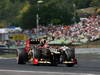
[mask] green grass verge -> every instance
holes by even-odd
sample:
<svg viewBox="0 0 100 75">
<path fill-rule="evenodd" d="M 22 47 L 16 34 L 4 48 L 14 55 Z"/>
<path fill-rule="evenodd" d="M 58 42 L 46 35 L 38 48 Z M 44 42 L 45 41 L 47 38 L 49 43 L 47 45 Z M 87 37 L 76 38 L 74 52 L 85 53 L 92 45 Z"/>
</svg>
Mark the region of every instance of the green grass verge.
<svg viewBox="0 0 100 75">
<path fill-rule="evenodd" d="M 0 56 L 2 58 L 16 58 L 16 54 L 3 54 L 1 55 Z"/>
</svg>

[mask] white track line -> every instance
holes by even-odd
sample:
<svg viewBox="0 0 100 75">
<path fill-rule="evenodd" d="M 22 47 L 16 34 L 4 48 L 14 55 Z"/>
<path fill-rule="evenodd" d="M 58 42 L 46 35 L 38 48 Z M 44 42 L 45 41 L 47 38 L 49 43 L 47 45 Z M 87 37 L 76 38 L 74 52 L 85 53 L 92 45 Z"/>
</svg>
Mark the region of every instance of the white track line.
<svg viewBox="0 0 100 75">
<path fill-rule="evenodd" d="M 23 73 L 33 73 L 42 74 L 40 73 L 45 74 L 52 74 L 50 75 L 54 74 L 61 75 L 67 75 L 65 74 L 72 75 L 96 75 L 98 74 L 94 74 L 82 73 L 76 73 L 64 72 L 51 72 L 39 71 L 30 71 L 18 70 L 0 70 L 0 72 L 13 72 L 20 73 L 18 72 Z"/>
</svg>

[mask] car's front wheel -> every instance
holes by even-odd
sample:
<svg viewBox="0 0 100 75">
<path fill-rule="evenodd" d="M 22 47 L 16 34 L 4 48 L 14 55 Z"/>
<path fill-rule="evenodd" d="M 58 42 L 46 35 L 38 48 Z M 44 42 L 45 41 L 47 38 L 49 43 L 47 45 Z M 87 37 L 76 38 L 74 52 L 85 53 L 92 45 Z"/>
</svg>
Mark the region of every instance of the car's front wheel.
<svg viewBox="0 0 100 75">
<path fill-rule="evenodd" d="M 28 54 L 23 50 L 22 52 L 18 53 L 17 62 L 19 64 L 26 64 L 26 62 L 28 58 Z"/>
</svg>

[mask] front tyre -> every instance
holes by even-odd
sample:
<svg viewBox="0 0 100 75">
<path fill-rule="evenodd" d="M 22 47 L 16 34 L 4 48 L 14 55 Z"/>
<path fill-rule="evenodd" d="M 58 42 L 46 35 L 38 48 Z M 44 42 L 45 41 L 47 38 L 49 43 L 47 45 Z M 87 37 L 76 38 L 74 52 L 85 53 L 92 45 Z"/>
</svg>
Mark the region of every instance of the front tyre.
<svg viewBox="0 0 100 75">
<path fill-rule="evenodd" d="M 18 54 L 17 63 L 20 64 L 26 64 L 28 58 L 28 54 L 23 50 L 22 52 Z"/>
</svg>

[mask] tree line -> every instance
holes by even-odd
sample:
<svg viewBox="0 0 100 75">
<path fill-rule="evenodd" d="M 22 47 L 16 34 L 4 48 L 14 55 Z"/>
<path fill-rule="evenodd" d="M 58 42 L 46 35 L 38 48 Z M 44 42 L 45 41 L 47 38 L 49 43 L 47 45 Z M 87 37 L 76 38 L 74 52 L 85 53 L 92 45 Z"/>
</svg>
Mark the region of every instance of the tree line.
<svg viewBox="0 0 100 75">
<path fill-rule="evenodd" d="M 43 0 L 43 3 L 37 3 L 38 0 L 0 0 L 0 26 L 8 26 L 12 25 L 16 26 L 20 26 L 24 28 L 29 28 L 36 27 L 36 15 L 38 12 L 39 16 L 39 23 L 40 25 L 44 25 L 46 26 L 50 24 L 57 25 L 61 24 L 62 25 L 67 25 L 72 24 L 75 20 L 77 23 L 78 19 L 78 16 L 76 12 L 77 9 L 80 9 L 90 7 L 100 7 L 100 0 Z"/>
</svg>

